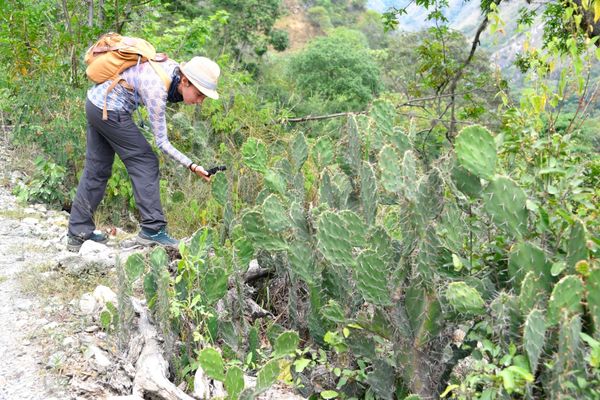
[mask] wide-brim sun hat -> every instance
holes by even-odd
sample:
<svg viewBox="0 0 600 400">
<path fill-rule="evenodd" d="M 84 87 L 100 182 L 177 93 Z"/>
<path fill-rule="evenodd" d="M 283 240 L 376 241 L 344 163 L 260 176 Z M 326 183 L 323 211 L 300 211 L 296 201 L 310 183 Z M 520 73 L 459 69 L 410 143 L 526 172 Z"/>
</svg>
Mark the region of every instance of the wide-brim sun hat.
<svg viewBox="0 0 600 400">
<path fill-rule="evenodd" d="M 181 64 L 180 68 L 183 73 L 192 84 L 206 96 L 213 99 L 218 99 L 220 95 L 216 92 L 219 75 L 220 77 L 220 68 L 216 63 L 208 58 L 196 56 L 192 58 L 189 62 Z"/>
</svg>

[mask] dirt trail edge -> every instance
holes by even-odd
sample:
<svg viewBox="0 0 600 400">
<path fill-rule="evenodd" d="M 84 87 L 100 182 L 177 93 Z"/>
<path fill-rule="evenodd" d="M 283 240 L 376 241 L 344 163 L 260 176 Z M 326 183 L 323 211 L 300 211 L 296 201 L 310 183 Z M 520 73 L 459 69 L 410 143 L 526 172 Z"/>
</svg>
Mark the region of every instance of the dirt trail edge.
<svg viewBox="0 0 600 400">
<path fill-rule="evenodd" d="M 41 303 L 35 295 L 22 290 L 23 274 L 32 268 L 49 262 L 62 252 L 60 242 L 67 216 L 63 213 L 48 210 L 43 206 L 22 207 L 18 204 L 9 187 L 19 177 L 18 173 L 9 171 L 10 149 L 4 139 L 0 139 L 0 358 L 0 400 L 36 400 L 65 399 L 64 386 L 56 377 L 49 373 L 52 361 L 47 358 L 47 341 L 55 322 L 51 322 L 47 315 L 54 307 Z"/>
</svg>

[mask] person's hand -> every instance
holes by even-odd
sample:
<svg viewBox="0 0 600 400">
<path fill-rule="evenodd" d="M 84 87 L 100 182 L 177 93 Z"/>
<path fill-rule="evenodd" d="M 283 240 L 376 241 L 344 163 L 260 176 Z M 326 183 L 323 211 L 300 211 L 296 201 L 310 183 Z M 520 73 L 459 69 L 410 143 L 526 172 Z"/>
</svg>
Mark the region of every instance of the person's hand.
<svg viewBox="0 0 600 400">
<path fill-rule="evenodd" d="M 190 170 L 198 176 L 202 178 L 207 182 L 210 182 L 211 179 L 209 175 L 205 169 L 201 166 L 194 163 L 192 163 L 189 168 Z"/>
</svg>

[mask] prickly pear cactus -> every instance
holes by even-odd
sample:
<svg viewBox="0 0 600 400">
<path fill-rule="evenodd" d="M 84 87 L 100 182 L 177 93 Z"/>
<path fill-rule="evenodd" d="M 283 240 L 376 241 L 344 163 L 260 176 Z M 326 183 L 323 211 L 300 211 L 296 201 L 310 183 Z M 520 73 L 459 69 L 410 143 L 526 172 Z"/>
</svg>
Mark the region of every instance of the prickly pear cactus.
<svg viewBox="0 0 600 400">
<path fill-rule="evenodd" d="M 455 166 L 452 170 L 452 178 L 458 190 L 472 198 L 477 198 L 480 196 L 482 189 L 480 178 L 478 176 L 471 173 L 463 167 L 459 165 L 455 165 Z"/>
<path fill-rule="evenodd" d="M 552 292 L 548 305 L 548 323 L 552 325 L 557 324 L 563 312 L 567 312 L 569 315 L 581 313 L 583 310 L 581 302 L 583 297 L 584 289 L 582 281 L 579 277 L 572 275 L 568 275 L 561 279 L 555 286 Z"/>
<path fill-rule="evenodd" d="M 288 249 L 288 258 L 292 268 L 292 272 L 302 278 L 308 285 L 315 285 L 317 277 L 316 272 L 316 261 L 312 250 L 305 242 L 299 241 L 294 241 Z"/>
<path fill-rule="evenodd" d="M 402 164 L 402 185 L 404 196 L 410 201 L 416 201 L 416 196 L 418 185 L 417 173 L 416 164 L 416 159 L 414 154 L 412 150 L 410 150 L 405 152 Z"/>
<path fill-rule="evenodd" d="M 376 305 L 384 306 L 391 305 L 391 297 L 387 288 L 389 276 L 389 269 L 382 258 L 374 251 L 369 250 L 359 254 L 354 270 L 354 279 L 357 283 L 358 288 L 360 292 L 365 300 Z"/>
<path fill-rule="evenodd" d="M 327 204 L 331 208 L 335 208 L 334 192 L 333 189 L 329 172 L 328 170 L 323 170 L 321 178 L 321 183 L 319 189 L 319 202 L 322 204 Z"/>
<path fill-rule="evenodd" d="M 241 151 L 244 164 L 250 168 L 258 172 L 262 173 L 266 173 L 267 162 L 268 156 L 266 146 L 259 140 L 255 138 L 250 137 L 242 146 Z"/>
<path fill-rule="evenodd" d="M 483 192 L 484 208 L 491 217 L 494 223 L 507 233 L 515 237 L 522 237 L 527 234 L 528 213 L 526 207 L 526 196 L 522 189 L 513 181 L 505 177 L 500 177 L 490 182 Z"/>
<path fill-rule="evenodd" d="M 262 207 L 262 212 L 265 224 L 268 229 L 273 232 L 280 232 L 292 227 L 290 219 L 286 207 L 278 196 L 274 194 L 270 194 L 264 201 Z"/>
<path fill-rule="evenodd" d="M 314 162 L 317 166 L 319 170 L 323 170 L 333 162 L 335 153 L 333 144 L 328 137 L 321 137 L 316 142 L 311 153 Z"/>
<path fill-rule="evenodd" d="M 221 206 L 225 206 L 227 204 L 228 194 L 228 184 L 226 176 L 223 172 L 218 172 L 211 180 L 211 188 L 212 194 L 215 199 Z"/>
<path fill-rule="evenodd" d="M 348 117 L 346 141 L 346 145 L 338 148 L 340 152 L 338 155 L 338 162 L 342 170 L 349 176 L 357 176 L 361 161 L 361 144 L 359 135 L 357 122 L 355 116 L 351 115 Z"/>
<path fill-rule="evenodd" d="M 391 102 L 387 101 L 380 100 L 376 100 L 373 104 L 372 108 L 369 112 L 369 116 L 373 119 L 376 129 L 384 135 L 391 135 L 394 129 L 394 120 L 396 113 L 395 107 Z"/>
<path fill-rule="evenodd" d="M 481 315 L 485 310 L 485 303 L 478 291 L 474 288 L 471 287 L 464 282 L 451 282 L 448 286 L 445 294 L 447 299 L 450 304 L 457 312 L 468 315 Z"/>
<path fill-rule="evenodd" d="M 308 146 L 305 138 L 303 134 L 299 132 L 293 140 L 290 148 L 291 154 L 291 158 L 295 171 L 299 171 L 302 167 L 308 156 Z"/>
<path fill-rule="evenodd" d="M 594 336 L 596 339 L 600 339 L 600 270 L 596 269 L 591 272 L 587 279 L 586 284 L 586 290 L 587 294 L 586 297 L 588 309 L 590 314 L 593 326 L 594 332 Z"/>
<path fill-rule="evenodd" d="M 402 168 L 399 162 L 399 156 L 395 149 L 392 146 L 386 145 L 381 150 L 379 154 L 379 167 L 381 171 L 381 175 L 380 180 L 383 187 L 388 191 L 394 193 L 398 193 L 402 188 L 403 181 L 402 180 Z"/>
<path fill-rule="evenodd" d="M 540 356 L 541 356 L 545 342 L 545 334 L 546 330 L 544 313 L 540 310 L 534 308 L 528 315 L 525 322 L 523 337 L 523 347 L 524 347 L 529 360 L 530 367 L 530 371 L 535 374 Z"/>
<path fill-rule="evenodd" d="M 284 250 L 288 248 L 287 243 L 278 235 L 269 232 L 265 224 L 262 214 L 255 210 L 249 210 L 242 217 L 242 226 L 245 232 L 252 242 L 255 247 L 273 251 Z"/>
<path fill-rule="evenodd" d="M 397 149 L 402 156 L 406 151 L 407 151 L 412 149 L 412 144 L 409 137 L 399 127 L 395 127 L 390 137 L 390 141 Z"/>
<path fill-rule="evenodd" d="M 419 183 L 416 195 L 416 202 L 415 206 L 417 214 L 420 218 L 420 222 L 425 223 L 441 214 L 443 207 L 443 191 L 444 187 L 440 172 L 437 168 L 433 168 L 427 176 L 423 177 Z"/>
<path fill-rule="evenodd" d="M 441 306 L 435 293 L 431 290 L 420 284 L 415 284 L 410 286 L 406 289 L 405 302 L 405 306 L 408 319 L 413 340 L 416 347 L 420 347 L 424 345 L 439 333 L 443 320 Z"/>
<path fill-rule="evenodd" d="M 522 280 L 520 287 L 519 300 L 519 306 L 523 315 L 527 315 L 535 306 L 540 306 L 543 301 L 549 297 L 548 289 L 541 282 L 541 278 L 533 271 L 527 272 Z"/>
<path fill-rule="evenodd" d="M 367 231 L 367 227 L 353 211 L 345 210 L 337 213 L 326 211 L 319 217 L 317 230 L 318 248 L 326 259 L 334 265 L 343 266 L 353 266 L 356 262 L 354 251 L 354 247 L 363 246 L 367 243 L 364 235 Z"/>
<path fill-rule="evenodd" d="M 576 220 L 572 227 L 567 245 L 567 266 L 573 273 L 575 265 L 578 261 L 587 259 L 588 255 L 587 253 L 585 229 L 582 223 Z"/>
<path fill-rule="evenodd" d="M 496 164 L 497 151 L 494 139 L 489 131 L 481 126 L 475 125 L 464 128 L 458 135 L 455 142 L 455 150 L 460 165 L 473 174 L 486 180 L 490 180 L 494 177 Z"/>
<path fill-rule="evenodd" d="M 538 280 L 541 287 L 549 291 L 551 283 L 551 276 L 550 271 L 551 267 L 551 263 L 547 260 L 543 250 L 535 245 L 527 242 L 516 244 L 511 250 L 508 265 L 508 269 L 510 276 L 514 281 L 515 287 L 519 289 L 524 277 L 528 272 L 532 272 L 534 277 Z"/>
<path fill-rule="evenodd" d="M 277 171 L 272 169 L 267 169 L 264 175 L 264 182 L 265 186 L 269 189 L 271 193 L 278 193 L 282 195 L 285 195 L 287 191 L 287 183 L 284 176 Z"/>
<path fill-rule="evenodd" d="M 361 185 L 360 194 L 362 210 L 366 223 L 370 225 L 374 224 L 377 211 L 377 184 L 374 172 L 369 162 L 363 161 L 360 171 L 360 181 Z"/>
</svg>

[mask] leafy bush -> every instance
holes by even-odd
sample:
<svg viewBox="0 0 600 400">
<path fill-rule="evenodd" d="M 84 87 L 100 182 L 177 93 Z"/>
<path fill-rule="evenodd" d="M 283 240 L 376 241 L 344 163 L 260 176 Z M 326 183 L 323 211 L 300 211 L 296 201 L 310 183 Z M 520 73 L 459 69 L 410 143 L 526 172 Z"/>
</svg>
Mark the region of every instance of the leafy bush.
<svg viewBox="0 0 600 400">
<path fill-rule="evenodd" d="M 298 92 L 307 97 L 314 95 L 321 95 L 327 102 L 322 109 L 335 111 L 362 110 L 382 88 L 379 70 L 369 53 L 364 36 L 357 31 L 338 29 L 331 32 L 329 36 L 316 39 L 309 44 L 306 49 L 295 56 L 290 66 L 289 78 L 296 82 Z"/>
<path fill-rule="evenodd" d="M 66 176 L 66 172 L 65 168 L 52 162 L 48 161 L 41 156 L 35 159 L 35 170 L 30 180 L 25 184 L 21 183 L 15 187 L 14 192 L 18 199 L 24 202 L 37 202 L 55 205 L 62 205 L 65 201 L 65 190 L 63 184 Z"/>
</svg>

